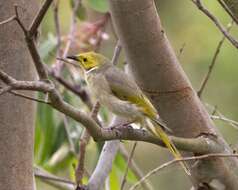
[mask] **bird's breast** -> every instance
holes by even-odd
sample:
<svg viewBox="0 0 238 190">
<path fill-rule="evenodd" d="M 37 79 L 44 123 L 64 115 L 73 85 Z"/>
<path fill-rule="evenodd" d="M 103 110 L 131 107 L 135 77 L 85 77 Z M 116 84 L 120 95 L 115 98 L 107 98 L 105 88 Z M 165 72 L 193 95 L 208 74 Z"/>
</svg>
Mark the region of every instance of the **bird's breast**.
<svg viewBox="0 0 238 190">
<path fill-rule="evenodd" d="M 86 80 L 88 84 L 91 94 L 96 98 L 100 100 L 100 99 L 104 99 L 108 94 L 109 92 L 110 94 L 110 89 L 108 84 L 105 78 L 102 74 L 89 74 L 91 75 L 87 75 Z"/>
</svg>

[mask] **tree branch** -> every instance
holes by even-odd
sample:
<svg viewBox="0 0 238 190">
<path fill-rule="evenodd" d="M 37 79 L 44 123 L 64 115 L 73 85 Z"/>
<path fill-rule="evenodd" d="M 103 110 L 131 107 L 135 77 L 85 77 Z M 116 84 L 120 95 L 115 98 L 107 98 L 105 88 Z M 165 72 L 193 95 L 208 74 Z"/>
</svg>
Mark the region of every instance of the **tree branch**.
<svg viewBox="0 0 238 190">
<path fill-rule="evenodd" d="M 54 88 L 53 83 L 52 85 L 49 80 L 49 83 L 41 81 L 18 81 L 12 77 L 8 75 L 8 74 L 1 70 L 0 71 L 0 79 L 9 87 L 5 87 L 8 88 L 8 92 L 10 90 L 26 90 L 37 91 L 43 92 L 45 93 L 50 92 L 55 89 Z M 3 90 L 0 94 L 2 94 L 4 92 Z M 6 88 L 5 91 L 7 90 Z"/>
<path fill-rule="evenodd" d="M 37 32 L 38 28 L 42 21 L 46 13 L 50 6 L 53 1 L 54 0 L 45 0 L 41 7 L 37 13 L 30 26 L 28 30 L 29 37 L 33 37 Z"/>
<path fill-rule="evenodd" d="M 9 93 L 15 96 L 16 96 L 27 99 L 33 101 L 40 103 L 41 103 L 49 105 L 52 104 L 50 102 L 43 100 L 31 97 L 15 91 L 9 91 Z"/>
</svg>

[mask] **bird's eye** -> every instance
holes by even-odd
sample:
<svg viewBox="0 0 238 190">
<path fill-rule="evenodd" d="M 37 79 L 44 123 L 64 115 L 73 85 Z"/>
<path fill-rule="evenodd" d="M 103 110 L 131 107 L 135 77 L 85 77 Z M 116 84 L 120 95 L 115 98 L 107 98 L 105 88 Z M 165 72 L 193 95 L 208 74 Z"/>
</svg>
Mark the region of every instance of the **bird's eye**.
<svg viewBox="0 0 238 190">
<path fill-rule="evenodd" d="M 83 58 L 83 61 L 86 62 L 87 62 L 87 58 Z"/>
</svg>

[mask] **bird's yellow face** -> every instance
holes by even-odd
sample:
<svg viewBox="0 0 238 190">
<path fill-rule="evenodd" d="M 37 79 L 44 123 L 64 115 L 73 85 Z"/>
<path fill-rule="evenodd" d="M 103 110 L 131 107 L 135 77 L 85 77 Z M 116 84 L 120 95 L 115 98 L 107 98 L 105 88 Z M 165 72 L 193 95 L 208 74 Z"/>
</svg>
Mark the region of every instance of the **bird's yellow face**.
<svg viewBox="0 0 238 190">
<path fill-rule="evenodd" d="M 66 58 L 71 59 L 79 63 L 82 68 L 87 71 L 93 68 L 98 67 L 100 66 L 106 62 L 106 58 L 103 56 L 94 52 L 85 52 L 87 53 L 83 53 L 72 56 L 69 56 Z"/>
</svg>

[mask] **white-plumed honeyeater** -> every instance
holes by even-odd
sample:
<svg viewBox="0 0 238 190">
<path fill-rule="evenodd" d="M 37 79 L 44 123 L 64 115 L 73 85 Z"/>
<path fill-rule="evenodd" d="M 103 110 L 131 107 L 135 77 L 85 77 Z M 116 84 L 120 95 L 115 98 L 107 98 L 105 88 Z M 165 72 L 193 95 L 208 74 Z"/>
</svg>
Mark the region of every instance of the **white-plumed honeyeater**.
<svg viewBox="0 0 238 190">
<path fill-rule="evenodd" d="M 177 160 L 183 158 L 179 152 L 163 129 L 165 126 L 159 118 L 158 112 L 151 103 L 131 77 L 118 68 L 111 64 L 111 61 L 103 55 L 93 52 L 87 52 L 71 56 L 66 57 L 78 62 L 81 67 L 85 72 L 86 81 L 90 89 L 94 96 L 98 99 L 99 103 L 107 107 L 111 111 L 115 114 L 121 116 L 125 117 L 132 121 L 140 123 L 143 127 L 147 127 L 148 130 L 163 141 L 166 146 L 174 156 Z M 187 174 L 191 175 L 190 174 L 189 170 L 185 163 L 181 162 L 181 163 Z M 148 124 L 144 126 L 146 120 L 150 120 L 154 127 Z"/>
</svg>

